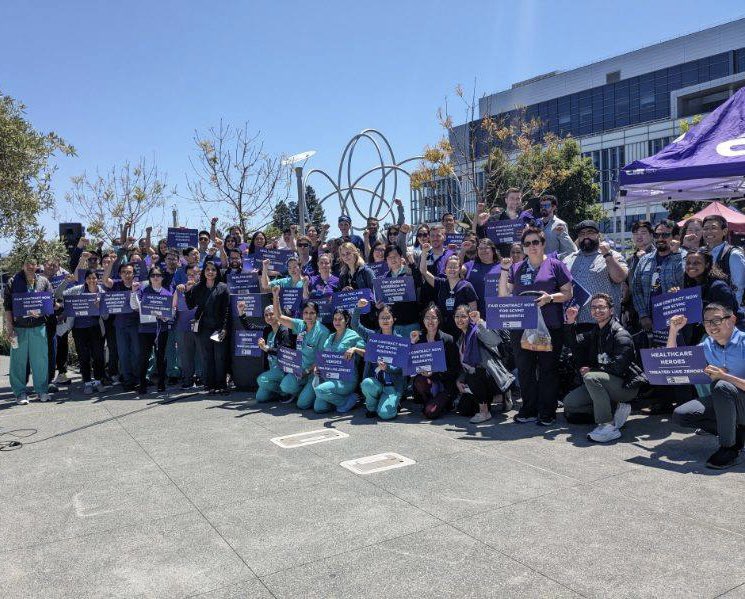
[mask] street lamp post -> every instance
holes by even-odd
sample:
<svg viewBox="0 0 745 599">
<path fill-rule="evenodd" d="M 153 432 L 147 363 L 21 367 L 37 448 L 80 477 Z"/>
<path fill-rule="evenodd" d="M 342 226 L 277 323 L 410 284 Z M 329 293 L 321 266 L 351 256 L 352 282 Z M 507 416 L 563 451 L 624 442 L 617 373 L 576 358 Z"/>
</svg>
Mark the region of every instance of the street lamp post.
<svg viewBox="0 0 745 599">
<path fill-rule="evenodd" d="M 305 203 L 303 185 L 303 165 L 305 161 L 317 152 L 314 150 L 309 150 L 289 157 L 283 160 L 282 164 L 286 166 L 292 165 L 298 163 L 302 163 L 294 168 L 297 180 L 298 212 L 298 217 L 299 233 L 305 234 L 305 221 L 306 217 L 305 212 L 306 207 Z"/>
</svg>

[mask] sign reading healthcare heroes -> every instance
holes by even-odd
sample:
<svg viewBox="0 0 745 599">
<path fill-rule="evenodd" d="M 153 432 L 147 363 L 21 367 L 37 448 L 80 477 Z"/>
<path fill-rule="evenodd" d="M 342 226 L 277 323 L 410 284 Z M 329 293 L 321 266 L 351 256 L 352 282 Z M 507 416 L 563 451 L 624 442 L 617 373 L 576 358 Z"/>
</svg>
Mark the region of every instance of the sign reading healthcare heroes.
<svg viewBox="0 0 745 599">
<path fill-rule="evenodd" d="M 277 356 L 278 362 L 283 372 L 295 375 L 296 377 L 301 378 L 302 376 L 302 355 L 300 350 L 282 346 L 277 347 Z"/>
<path fill-rule="evenodd" d="M 413 277 L 408 275 L 397 277 L 385 277 L 373 280 L 376 300 L 389 305 L 399 302 L 416 301 L 416 295 Z"/>
<path fill-rule="evenodd" d="M 516 219 L 502 220 L 488 222 L 485 227 L 487 237 L 492 240 L 495 244 L 510 244 L 514 242 L 519 241 L 525 226 L 524 222 L 520 218 Z"/>
<path fill-rule="evenodd" d="M 183 249 L 189 247 L 197 247 L 198 243 L 198 229 L 179 228 L 169 227 L 167 230 L 167 243 L 169 248 Z"/>
<path fill-rule="evenodd" d="M 381 278 L 385 276 L 389 272 L 389 268 L 387 262 L 373 262 L 366 265 L 371 269 L 373 273 L 375 278 Z"/>
<path fill-rule="evenodd" d="M 644 371 L 649 381 L 653 385 L 710 384 L 711 378 L 702 373 L 707 364 L 703 347 L 699 346 L 692 346 L 688 347 L 640 349 Z"/>
<path fill-rule="evenodd" d="M 370 312 L 373 299 L 372 291 L 367 288 L 354 290 L 337 292 L 332 295 L 332 303 L 333 309 L 342 308 L 351 312 L 356 309 L 359 299 L 364 299 L 368 300 L 368 305 L 359 310 L 362 315 Z"/>
<path fill-rule="evenodd" d="M 227 278 L 227 284 L 230 293 L 260 293 L 258 274 L 255 272 L 247 272 L 245 273 L 230 273 Z"/>
<path fill-rule="evenodd" d="M 377 363 L 379 359 L 387 364 L 404 369 L 408 366 L 408 356 L 409 348 L 412 346 L 409 340 L 394 335 L 374 334 L 369 336 L 365 350 L 365 362 Z"/>
<path fill-rule="evenodd" d="M 485 301 L 486 305 L 486 317 L 487 327 L 491 329 L 503 329 L 512 330 L 531 329 L 537 327 L 538 317 L 537 306 L 533 297 L 516 297 L 487 297 Z"/>
<path fill-rule="evenodd" d="M 130 303 L 131 292 L 124 290 L 122 291 L 113 291 L 102 294 L 101 299 L 100 311 L 102 315 L 121 314 L 133 313 Z"/>
<path fill-rule="evenodd" d="M 290 288 L 286 287 L 280 289 L 280 306 L 284 309 L 289 309 L 292 315 L 294 316 L 298 314 L 303 298 L 303 288 Z"/>
<path fill-rule="evenodd" d="M 446 242 L 445 240 L 446 245 L 455 244 L 459 249 L 465 239 L 466 235 L 465 233 L 451 233 L 446 235 Z"/>
<path fill-rule="evenodd" d="M 244 301 L 246 304 L 245 314 L 250 318 L 262 318 L 265 305 L 268 305 L 269 294 L 251 293 L 238 293 L 230 295 L 231 307 L 232 314 L 235 322 L 238 322 L 238 314 L 237 305 L 238 301 Z"/>
<path fill-rule="evenodd" d="M 262 337 L 263 331 L 259 330 L 237 330 L 233 332 L 233 355 L 239 357 L 261 357 L 263 352 L 258 345 L 258 340 Z"/>
<path fill-rule="evenodd" d="M 409 346 L 409 350 L 408 363 L 405 369 L 405 374 L 411 376 L 423 372 L 447 372 L 444 344 L 442 340 L 434 342 L 417 343 Z"/>
<path fill-rule="evenodd" d="M 173 319 L 173 299 L 171 295 L 162 295 L 154 293 L 142 293 L 140 300 L 140 314 L 143 316 L 151 316 L 169 319 Z"/>
<path fill-rule="evenodd" d="M 316 365 L 320 373 L 321 377 L 331 380 L 354 380 L 356 377 L 356 367 L 354 359 L 346 360 L 343 353 L 339 353 L 327 350 L 317 352 Z"/>
<path fill-rule="evenodd" d="M 67 316 L 75 317 L 96 316 L 100 316 L 100 302 L 98 293 L 80 293 L 82 294 L 65 296 L 64 300 L 65 306 L 65 312 Z"/>
<path fill-rule="evenodd" d="M 703 307 L 702 303 L 701 286 L 694 287 L 686 288 L 675 292 L 667 293 L 652 297 L 652 312 L 653 328 L 656 330 L 663 330 L 669 327 L 670 317 L 681 314 L 686 316 L 689 323 L 701 323 Z"/>
<path fill-rule="evenodd" d="M 54 310 L 53 305 L 53 298 L 51 292 L 30 292 L 26 293 L 12 293 L 12 306 L 14 318 L 19 318 L 47 316 L 52 315 Z"/>
<path fill-rule="evenodd" d="M 270 262 L 270 270 L 282 273 L 287 273 L 287 261 L 292 257 L 296 256 L 296 254 L 293 250 L 284 248 L 280 249 L 258 248 L 256 251 L 256 256 L 254 262 L 257 266 L 261 266 L 261 262 L 267 258 Z"/>
</svg>

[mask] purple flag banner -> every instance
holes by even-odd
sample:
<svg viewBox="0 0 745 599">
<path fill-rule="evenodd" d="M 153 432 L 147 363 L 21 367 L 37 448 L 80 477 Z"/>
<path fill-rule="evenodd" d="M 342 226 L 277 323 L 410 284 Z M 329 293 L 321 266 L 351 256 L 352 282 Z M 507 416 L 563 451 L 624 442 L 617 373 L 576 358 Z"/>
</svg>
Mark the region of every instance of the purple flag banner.
<svg viewBox="0 0 745 599">
<path fill-rule="evenodd" d="M 376 363 L 381 360 L 387 364 L 404 369 L 408 366 L 408 356 L 409 348 L 413 347 L 409 340 L 395 335 L 374 334 L 369 336 L 365 350 L 365 362 Z"/>
<path fill-rule="evenodd" d="M 433 342 L 417 343 L 409 346 L 408 362 L 404 372 L 409 376 L 413 376 L 422 372 L 447 372 L 444 344 L 442 340 Z"/>
<path fill-rule="evenodd" d="M 54 310 L 52 294 L 49 292 L 31 292 L 27 293 L 12 293 L 12 306 L 14 318 L 19 318 L 47 316 L 52 315 Z"/>
<path fill-rule="evenodd" d="M 642 362 L 646 376 L 652 385 L 674 385 L 711 384 L 711 379 L 702 372 L 707 364 L 703 347 L 699 346 L 689 347 L 641 349 Z"/>
<path fill-rule="evenodd" d="M 516 296 L 512 297 L 487 297 L 485 302 L 486 306 L 486 320 L 488 329 L 503 329 L 512 330 L 531 329 L 537 327 L 538 317 L 537 306 L 533 297 L 525 297 Z"/>
<path fill-rule="evenodd" d="M 700 286 L 686 288 L 675 292 L 665 293 L 651 298 L 653 327 L 656 330 L 663 330 L 669 328 L 669 322 L 671 317 L 677 315 L 685 315 L 690 323 L 700 323 L 702 319 L 703 304 L 702 303 L 702 292 Z"/>
</svg>

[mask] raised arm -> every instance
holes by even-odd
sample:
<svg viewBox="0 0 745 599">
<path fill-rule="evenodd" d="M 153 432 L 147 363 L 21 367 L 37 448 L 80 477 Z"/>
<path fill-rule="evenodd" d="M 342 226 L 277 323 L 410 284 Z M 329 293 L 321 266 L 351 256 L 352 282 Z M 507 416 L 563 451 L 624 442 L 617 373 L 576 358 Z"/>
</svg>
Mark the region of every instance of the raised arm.
<svg viewBox="0 0 745 599">
<path fill-rule="evenodd" d="M 423 279 L 431 286 L 434 287 L 435 283 L 435 278 L 433 274 L 428 271 L 427 266 L 427 258 L 429 251 L 431 247 L 429 243 L 422 244 L 422 250 L 420 258 L 419 269 Z"/>
</svg>

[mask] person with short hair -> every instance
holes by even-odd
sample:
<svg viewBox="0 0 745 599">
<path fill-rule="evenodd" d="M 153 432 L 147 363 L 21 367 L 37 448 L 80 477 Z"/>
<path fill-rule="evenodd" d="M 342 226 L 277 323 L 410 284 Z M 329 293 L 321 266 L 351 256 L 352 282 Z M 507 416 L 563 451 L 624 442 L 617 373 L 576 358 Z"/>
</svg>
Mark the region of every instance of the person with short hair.
<svg viewBox="0 0 745 599">
<path fill-rule="evenodd" d="M 471 310 L 476 310 L 478 306 L 478 297 L 471 283 L 461 278 L 461 263 L 457 255 L 452 254 L 447 258 L 444 277 L 436 277 L 428 270 L 426 257 L 429 244 L 424 243 L 420 261 L 419 268 L 422 278 L 434 291 L 434 301 L 442 313 L 445 319 L 443 330 L 454 336 L 458 333 L 454 316 L 456 307 L 462 304 L 467 304 Z"/>
<path fill-rule="evenodd" d="M 340 239 L 342 243 L 349 242 L 355 246 L 361 255 L 365 253 L 365 248 L 363 239 L 357 235 L 351 232 L 351 218 L 347 215 L 343 214 L 338 217 L 338 227 L 341 234 L 339 239 Z"/>
<path fill-rule="evenodd" d="M 708 337 L 698 345 L 703 346 L 707 364 L 703 372 L 713 380 L 710 386 L 711 394 L 688 402 L 676 408 L 673 413 L 673 421 L 684 427 L 701 428 L 719 437 L 719 449 L 707 459 L 706 466 L 715 469 L 723 469 L 736 465 L 740 460 L 740 452 L 745 445 L 745 333 L 735 328 L 736 318 L 731 309 L 720 304 L 711 303 L 703 310 L 703 322 Z M 678 333 L 688 323 L 684 314 L 671 317 L 667 347 L 676 348 Z"/>
<path fill-rule="evenodd" d="M 138 331 L 139 320 L 137 312 L 126 313 L 109 316 L 113 319 L 113 324 L 119 352 L 119 366 L 122 386 L 125 391 L 133 391 L 138 385 L 138 371 L 140 359 L 139 353 L 140 347 Z M 120 263 L 118 268 L 119 280 L 115 281 L 111 278 L 111 266 L 104 271 L 103 285 L 108 292 L 128 291 L 131 295 L 134 291 L 133 287 L 135 271 L 132 263 Z"/>
<path fill-rule="evenodd" d="M 450 212 L 444 212 L 441 218 L 441 223 L 446 235 L 455 234 L 456 232 L 456 222 L 454 214 Z"/>
<path fill-rule="evenodd" d="M 52 292 L 52 288 L 47 278 L 37 273 L 38 260 L 30 254 L 24 260 L 22 269 L 13 276 L 5 287 L 3 299 L 5 315 L 5 331 L 9 338 L 15 338 L 16 348 L 11 345 L 10 356 L 10 371 L 9 376 L 11 389 L 18 405 L 27 405 L 29 401 L 26 391 L 27 371 L 29 367 L 33 376 L 34 390 L 42 402 L 49 401 L 48 384 L 48 348 L 46 336 L 46 318 L 41 314 L 22 317 L 13 314 L 13 295 L 31 292 Z"/>
<path fill-rule="evenodd" d="M 595 325 L 586 332 L 578 332 L 575 325 L 580 309 L 576 306 L 567 307 L 565 319 L 565 341 L 571 348 L 583 383 L 564 397 L 564 412 L 568 422 L 581 422 L 581 416 L 593 414 L 596 428 L 587 435 L 589 439 L 596 442 L 607 442 L 620 438 L 620 430 L 625 423 L 631 411 L 630 402 L 637 396 L 638 388 L 626 388 L 624 384 L 629 368 L 635 357 L 633 340 L 614 315 L 612 297 L 605 293 L 595 293 L 589 303 L 590 309 Z"/>
<path fill-rule="evenodd" d="M 558 206 L 558 201 L 556 197 L 552 195 L 544 195 L 539 198 L 540 215 L 546 240 L 545 247 L 545 253 L 549 255 L 555 252 L 558 258 L 562 259 L 572 252 L 576 252 L 577 248 L 575 244 L 569 236 L 568 227 L 566 222 L 557 217 L 556 213 Z"/>
<path fill-rule="evenodd" d="M 628 272 L 627 278 L 624 284 L 624 298 L 622 307 L 623 319 L 627 329 L 633 334 L 641 330 L 641 325 L 639 320 L 639 316 L 634 307 L 631 292 L 631 283 L 633 279 L 635 270 L 642 256 L 648 253 L 653 252 L 655 248 L 653 235 L 654 229 L 651 223 L 645 220 L 640 220 L 633 223 L 631 229 L 633 246 L 632 251 L 627 260 Z"/>
<path fill-rule="evenodd" d="M 714 262 L 724 274 L 729 277 L 730 284 L 736 296 L 739 305 L 743 304 L 745 290 L 745 255 L 740 248 L 731 245 L 727 242 L 728 236 L 728 227 L 726 219 L 720 215 L 709 215 L 704 218 L 702 228 L 703 240 L 712 255 Z"/>
</svg>

